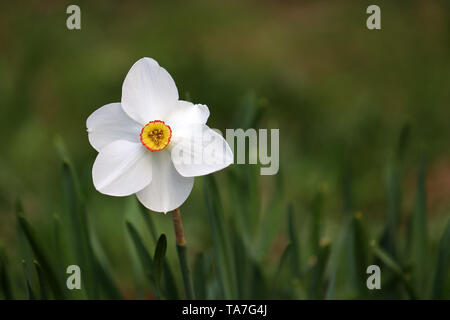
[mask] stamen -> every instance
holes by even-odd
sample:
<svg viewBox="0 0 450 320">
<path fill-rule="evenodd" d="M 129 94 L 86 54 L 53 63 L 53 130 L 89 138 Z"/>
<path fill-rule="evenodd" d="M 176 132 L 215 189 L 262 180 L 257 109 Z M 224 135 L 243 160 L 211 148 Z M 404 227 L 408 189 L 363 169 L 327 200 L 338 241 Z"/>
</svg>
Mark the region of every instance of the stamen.
<svg viewBox="0 0 450 320">
<path fill-rule="evenodd" d="M 146 125 L 143 128 L 140 135 L 140 139 L 142 143 L 145 147 L 151 151 L 159 151 L 165 148 L 169 144 L 172 134 L 171 128 L 162 121 L 160 120 L 151 121 Z"/>
</svg>

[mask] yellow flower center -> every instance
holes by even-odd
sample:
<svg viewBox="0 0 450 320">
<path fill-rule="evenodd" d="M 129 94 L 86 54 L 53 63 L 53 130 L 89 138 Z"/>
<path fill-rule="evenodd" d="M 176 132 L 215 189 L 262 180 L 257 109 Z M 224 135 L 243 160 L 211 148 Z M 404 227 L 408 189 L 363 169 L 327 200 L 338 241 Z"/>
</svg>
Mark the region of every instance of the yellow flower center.
<svg viewBox="0 0 450 320">
<path fill-rule="evenodd" d="M 171 128 L 162 121 L 158 120 L 154 120 L 156 121 L 151 121 L 146 125 L 143 128 L 140 135 L 140 139 L 142 143 L 145 147 L 151 151 L 159 151 L 167 147 L 170 141 L 172 134 Z"/>
</svg>

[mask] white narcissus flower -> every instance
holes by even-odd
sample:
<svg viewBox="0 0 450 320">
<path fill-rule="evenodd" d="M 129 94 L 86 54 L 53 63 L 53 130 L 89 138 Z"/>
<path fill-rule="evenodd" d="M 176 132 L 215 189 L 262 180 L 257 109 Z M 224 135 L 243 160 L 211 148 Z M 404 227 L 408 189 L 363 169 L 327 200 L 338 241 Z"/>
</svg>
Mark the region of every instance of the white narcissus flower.
<svg viewBox="0 0 450 320">
<path fill-rule="evenodd" d="M 208 174 L 222 169 L 232 163 L 233 159 L 232 151 L 223 137 L 208 127 L 206 123 L 210 113 L 207 106 L 179 100 L 177 87 L 169 73 L 151 58 L 142 58 L 132 66 L 123 83 L 121 102 L 108 104 L 100 108 L 90 115 L 86 122 L 90 144 L 99 152 L 94 164 L 92 172 L 94 186 L 101 193 L 113 196 L 125 196 L 136 194 L 140 202 L 151 210 L 165 213 L 179 207 L 188 197 L 193 187 L 194 177 Z"/>
</svg>

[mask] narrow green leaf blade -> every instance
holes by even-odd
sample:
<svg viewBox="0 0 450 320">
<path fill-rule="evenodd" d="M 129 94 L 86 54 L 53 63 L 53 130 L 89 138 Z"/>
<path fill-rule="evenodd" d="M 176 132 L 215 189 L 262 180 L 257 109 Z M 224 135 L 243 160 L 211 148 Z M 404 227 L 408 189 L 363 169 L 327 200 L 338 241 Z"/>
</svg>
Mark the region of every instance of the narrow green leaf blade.
<svg viewBox="0 0 450 320">
<path fill-rule="evenodd" d="M 174 278 L 173 273 L 167 259 L 165 259 L 163 265 L 164 288 L 165 295 L 167 299 L 175 300 L 179 300 L 179 295 L 176 283 Z"/>
<path fill-rule="evenodd" d="M 203 300 L 207 298 L 206 294 L 207 290 L 206 285 L 206 275 L 207 277 L 206 263 L 204 253 L 200 253 L 196 255 L 196 256 L 193 269 L 194 281 L 195 297 L 198 299 Z"/>
<path fill-rule="evenodd" d="M 113 277 L 109 262 L 105 253 L 100 243 L 95 235 L 91 235 L 92 242 L 93 256 L 95 260 L 94 263 L 95 271 L 95 277 L 99 283 L 102 290 L 102 294 L 108 299 L 117 300 L 122 299 L 122 296 L 120 292 L 113 279 Z"/>
<path fill-rule="evenodd" d="M 411 230 L 410 231 L 410 244 L 411 252 L 410 256 L 413 267 L 413 282 L 417 292 L 425 292 L 428 270 L 427 234 L 427 218 L 426 189 L 425 180 L 426 178 L 424 157 L 422 156 L 417 179 L 417 185 L 415 205 L 410 223 Z"/>
<path fill-rule="evenodd" d="M 323 199 L 323 194 L 320 190 L 314 197 L 311 207 L 311 222 L 310 233 L 311 231 L 310 237 L 311 249 L 313 253 L 317 253 L 319 249 L 320 245 L 321 232 L 322 226 L 322 209 L 324 200 Z"/>
<path fill-rule="evenodd" d="M 346 251 L 348 267 L 348 274 L 351 287 L 358 296 L 364 296 L 367 292 L 365 283 L 366 277 L 366 269 L 368 265 L 368 246 L 369 248 L 368 238 L 363 225 L 362 220 L 363 218 L 361 213 L 357 211 L 350 219 L 348 226 L 347 237 L 348 235 L 348 246 Z"/>
<path fill-rule="evenodd" d="M 157 297 L 161 297 L 161 283 L 162 273 L 164 258 L 166 253 L 167 245 L 167 240 L 165 234 L 162 234 L 159 239 L 157 243 L 153 259 L 151 270 L 151 274 L 155 287 Z"/>
<path fill-rule="evenodd" d="M 437 262 L 435 267 L 433 288 L 432 291 L 432 299 L 446 299 L 450 297 L 449 293 L 447 291 L 447 296 L 445 296 L 444 289 L 448 282 L 450 271 L 450 219 L 447 223 L 445 230 L 439 245 Z"/>
<path fill-rule="evenodd" d="M 194 299 L 194 294 L 191 277 L 190 270 L 187 257 L 187 250 L 186 245 L 180 245 L 176 244 L 180 265 L 181 270 L 187 299 Z"/>
<path fill-rule="evenodd" d="M 297 233 L 298 227 L 297 229 L 296 221 L 294 215 L 294 210 L 292 205 L 289 205 L 288 210 L 288 227 L 290 242 L 292 245 L 292 266 L 293 274 L 297 276 L 301 276 L 300 255 L 300 247 Z"/>
<path fill-rule="evenodd" d="M 5 300 L 11 300 L 15 297 L 13 297 L 12 289 L 10 283 L 10 275 L 8 270 L 8 266 L 6 254 L 4 251 L 3 247 L 0 246 L 0 288 L 2 293 L 3 291 L 3 296 Z"/>
<path fill-rule="evenodd" d="M 308 299 L 323 299 L 326 297 L 325 274 L 326 267 L 328 262 L 328 260 L 330 253 L 330 243 L 324 242 L 319 248 L 319 252 L 317 256 L 317 261 L 315 265 L 312 270 L 311 278 L 309 286 L 308 295 Z"/>
<path fill-rule="evenodd" d="M 23 270 L 25 281 L 27 294 L 28 300 L 36 300 L 36 296 L 34 292 L 33 286 L 31 284 L 30 276 L 28 273 L 26 266 L 26 263 L 23 259 L 22 262 Z"/>
<path fill-rule="evenodd" d="M 132 240 L 136 249 L 138 255 L 143 267 L 143 269 L 147 277 L 150 277 L 152 269 L 153 260 L 149 253 L 140 236 L 135 228 L 130 222 L 126 222 L 126 226 Z"/>
<path fill-rule="evenodd" d="M 37 259 L 41 265 L 44 273 L 46 274 L 47 279 L 56 299 L 64 299 L 65 295 L 63 287 L 60 283 L 58 278 L 57 273 L 54 269 L 47 254 L 35 235 L 34 231 L 29 224 L 23 215 L 19 214 L 18 213 L 17 217 L 19 225 L 22 229 Z"/>
<path fill-rule="evenodd" d="M 34 261 L 33 263 L 35 267 L 38 277 L 40 292 L 40 299 L 45 300 L 49 298 L 49 290 L 47 281 L 46 281 L 44 273 L 41 266 L 40 265 L 37 261 Z"/>
<path fill-rule="evenodd" d="M 139 210 L 151 235 L 154 242 L 156 243 L 157 239 L 157 234 L 155 226 L 149 210 L 145 207 L 138 201 Z"/>
<path fill-rule="evenodd" d="M 230 244 L 232 243 L 228 239 L 228 229 L 226 224 L 223 220 L 223 213 L 217 186 L 212 176 L 209 175 L 203 178 L 204 184 L 204 192 L 206 201 L 206 205 L 210 226 L 214 249 L 213 251 L 215 259 L 215 266 L 218 272 L 219 286 L 220 286 L 222 298 L 227 299 L 237 298 L 237 278 L 235 273 Z"/>
<path fill-rule="evenodd" d="M 86 290 L 82 290 L 82 294 L 86 294 L 89 299 L 100 299 L 100 289 L 95 278 L 95 259 L 91 245 L 87 216 L 86 213 L 85 200 L 82 194 L 77 174 L 63 140 L 59 136 L 55 142 L 56 147 L 62 163 L 62 169 L 61 173 L 62 179 L 62 188 L 64 197 L 65 213 L 62 217 L 65 225 L 70 226 L 67 230 L 67 238 L 68 242 L 73 248 L 74 253 L 73 260 L 83 271 L 83 276 Z"/>
<path fill-rule="evenodd" d="M 396 262 L 392 256 L 391 256 L 385 251 L 380 247 L 373 242 L 371 245 L 374 255 L 400 279 L 409 295 L 411 299 L 417 299 L 417 295 L 411 284 L 409 280 L 405 275 L 403 271 L 401 266 Z"/>
</svg>

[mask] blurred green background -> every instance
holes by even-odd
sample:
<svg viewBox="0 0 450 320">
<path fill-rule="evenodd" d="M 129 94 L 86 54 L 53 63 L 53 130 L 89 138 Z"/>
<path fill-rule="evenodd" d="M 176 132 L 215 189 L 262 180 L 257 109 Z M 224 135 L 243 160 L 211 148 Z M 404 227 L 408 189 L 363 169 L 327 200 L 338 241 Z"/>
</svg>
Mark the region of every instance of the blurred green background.
<svg viewBox="0 0 450 320">
<path fill-rule="evenodd" d="M 280 128 L 280 170 L 277 176 L 258 176 L 259 166 L 233 166 L 209 177 L 196 178 L 193 193 L 181 208 L 195 293 L 197 298 L 269 298 L 273 299 L 374 298 L 449 298 L 450 219 L 450 7 L 448 1 L 379 1 L 383 29 L 371 31 L 366 28 L 366 8 L 374 1 L 198 1 L 40 1 L 0 2 L 0 246 L 0 298 L 44 297 L 46 283 L 51 293 L 46 297 L 60 297 L 57 286 L 65 283 L 65 265 L 79 264 L 87 275 L 82 281 L 86 288 L 65 298 L 185 298 L 170 216 L 156 213 L 142 214 L 135 198 L 113 198 L 98 193 L 92 185 L 91 170 L 97 152 L 88 143 L 85 121 L 100 106 L 120 100 L 122 82 L 131 65 L 144 55 L 155 59 L 172 74 L 182 98 L 210 106 L 210 128 Z M 136 232 L 151 257 L 160 233 L 167 234 L 167 251 L 162 270 L 162 288 L 160 292 L 152 259 L 150 280 L 131 228 Z M 379 264 L 382 271 L 382 290 L 369 291 L 365 286 L 367 265 Z M 81 30 L 69 31 L 66 27 L 66 7 L 77 3 L 81 9 Z M 76 173 L 79 190 L 74 192 L 68 162 Z M 33 264 L 35 259 L 42 267 L 43 278 Z M 148 225 L 154 226 L 156 238 L 148 231 Z M 27 233 L 27 220 L 33 231 L 34 237 Z M 83 222 L 74 227 L 73 216 Z M 34 243 L 46 252 L 44 259 Z M 19 198 L 23 208 L 16 209 Z"/>
</svg>

